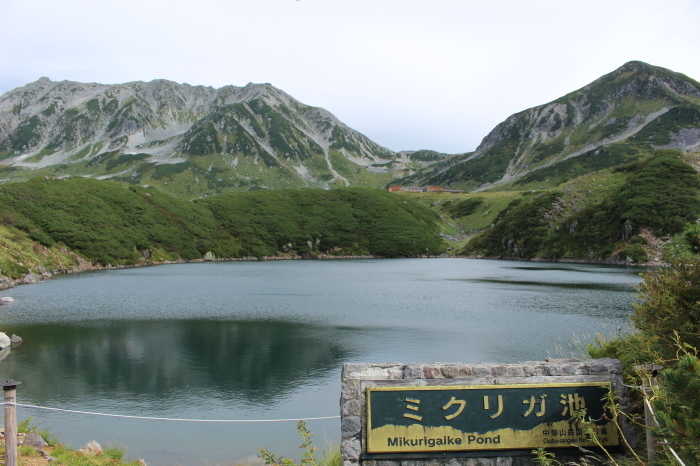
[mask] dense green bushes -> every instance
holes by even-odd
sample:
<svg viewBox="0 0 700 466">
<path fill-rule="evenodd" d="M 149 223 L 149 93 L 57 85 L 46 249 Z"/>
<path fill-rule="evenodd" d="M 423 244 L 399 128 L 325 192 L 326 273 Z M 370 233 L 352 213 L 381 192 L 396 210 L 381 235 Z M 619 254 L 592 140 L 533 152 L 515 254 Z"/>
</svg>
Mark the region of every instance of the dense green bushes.
<svg viewBox="0 0 700 466">
<path fill-rule="evenodd" d="M 450 213 L 452 218 L 456 218 L 465 217 L 475 212 L 478 208 L 478 207 L 484 203 L 484 197 L 473 197 L 454 203 L 451 201 L 446 201 L 443 205 L 443 209 Z"/>
<path fill-rule="evenodd" d="M 503 256 L 529 258 L 537 256 L 543 249 L 549 233 L 547 223 L 543 215 L 550 210 L 559 193 L 555 192 L 540 194 L 531 201 L 520 204 L 506 214 L 491 228 L 471 241 L 464 250 L 465 253 L 481 254 L 493 256 Z"/>
<path fill-rule="evenodd" d="M 208 250 L 220 257 L 267 256 L 282 253 L 313 255 L 328 252 L 338 254 L 372 254 L 391 257 L 441 253 L 444 249 L 435 227 L 438 217 L 425 207 L 383 191 L 362 189 L 262 191 L 216 196 L 194 202 L 176 198 L 152 189 L 125 187 L 116 183 L 85 178 L 74 178 L 65 180 L 36 179 L 28 182 L 4 184 L 0 192 L 0 217 L 3 222 L 28 233 L 31 238 L 47 246 L 60 242 L 89 259 L 102 264 L 132 264 L 147 260 L 200 259 Z"/>
<path fill-rule="evenodd" d="M 278 251 L 291 252 L 304 255 L 323 253 L 352 254 L 370 254 L 393 257 L 441 253 L 444 247 L 435 230 L 439 217 L 426 207 L 384 191 L 355 188 L 326 191 L 314 189 L 260 191 L 213 196 L 196 202 L 211 210 L 216 219 L 232 234 L 240 240 L 246 255 L 261 256 L 274 254 Z"/>
<path fill-rule="evenodd" d="M 550 192 L 518 207 L 506 215 L 492 228 L 473 240 L 463 251 L 467 254 L 529 258 L 538 257 L 550 259 L 570 258 L 581 259 L 603 259 L 610 258 L 624 260 L 628 257 L 635 261 L 647 261 L 647 255 L 642 244 L 630 240 L 644 228 L 650 229 L 658 236 L 672 235 L 683 231 L 685 225 L 696 220 L 700 215 L 700 180 L 697 173 L 692 167 L 680 160 L 678 151 L 662 150 L 644 161 L 628 165 L 622 169 L 631 173 L 625 183 L 599 202 L 585 207 L 563 219 L 552 220 L 557 199 L 561 193 Z"/>
<path fill-rule="evenodd" d="M 673 262 L 673 268 L 642 274 L 644 279 L 641 290 L 640 300 L 635 306 L 635 312 L 632 318 L 634 325 L 644 334 L 654 338 L 655 346 L 652 347 L 655 353 L 666 359 L 675 358 L 679 349 L 676 342 L 680 341 L 694 348 L 700 349 L 700 258 Z"/>
<path fill-rule="evenodd" d="M 161 259 L 192 259 L 200 257 L 209 249 L 216 248 L 223 253 L 234 254 L 238 249 L 233 238 L 220 227 L 206 209 L 187 201 L 176 199 L 153 190 L 138 188 L 126 188 L 115 183 L 82 178 L 65 180 L 34 180 L 24 183 L 3 184 L 0 199 L 0 209 L 6 222 L 29 233 L 33 239 L 48 247 L 60 241 L 85 257 L 103 264 L 134 264 L 146 256 L 161 251 L 165 254 Z"/>
<path fill-rule="evenodd" d="M 700 201 L 698 194 L 700 183 L 697 172 L 694 168 L 680 160 L 676 151 L 665 150 L 656 152 L 640 170 L 630 178 L 627 183 L 611 201 L 610 206 L 613 211 L 619 212 L 621 223 L 629 222 L 636 229 L 644 226 L 653 229 L 657 235 L 680 233 L 687 222 L 696 220 L 700 214 Z"/>
<path fill-rule="evenodd" d="M 700 420 L 697 415 L 700 411 L 700 360 L 695 349 L 694 353 L 688 352 L 661 373 L 661 389 L 653 401 L 659 426 L 655 431 L 656 436 L 669 442 L 684 460 L 686 465 L 700 465 Z"/>
<path fill-rule="evenodd" d="M 662 365 L 665 369 L 658 376 L 659 386 L 651 401 L 656 411 L 656 417 L 660 425 L 655 431 L 655 435 L 666 440 L 676 449 L 687 465 L 700 464 L 700 389 L 700 258 L 674 260 L 671 267 L 642 274 L 643 281 L 632 319 L 636 331 L 608 341 L 603 340 L 588 348 L 592 357 L 612 357 L 622 360 L 628 385 L 640 386 L 640 373 L 634 369 L 637 365 L 651 363 Z"/>
</svg>

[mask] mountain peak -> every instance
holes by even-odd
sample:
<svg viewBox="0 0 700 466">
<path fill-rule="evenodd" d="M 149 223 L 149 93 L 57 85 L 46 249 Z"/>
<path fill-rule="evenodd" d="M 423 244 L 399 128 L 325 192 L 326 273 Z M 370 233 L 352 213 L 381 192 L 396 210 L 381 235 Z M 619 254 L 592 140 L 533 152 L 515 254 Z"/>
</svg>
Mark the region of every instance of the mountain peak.
<svg viewBox="0 0 700 466">
<path fill-rule="evenodd" d="M 625 74 L 630 74 L 635 75 L 644 74 L 643 78 L 662 78 L 677 86 L 684 86 L 691 85 L 700 88 L 700 86 L 697 81 L 681 73 L 675 72 L 669 69 L 653 65 L 640 61 L 631 61 L 626 63 L 616 70 L 609 74 L 602 77 L 592 84 L 604 79 L 609 76 L 614 77 Z"/>
<path fill-rule="evenodd" d="M 28 84 L 23 87 L 29 89 L 42 89 L 56 83 L 47 77 L 41 77 L 35 81 Z M 14 92 L 21 88 L 17 88 L 11 90 L 6 93 L 7 94 Z"/>
<path fill-rule="evenodd" d="M 633 60 L 626 63 L 620 67 L 617 71 L 635 71 L 641 69 L 650 69 L 659 68 L 642 61 Z"/>
<path fill-rule="evenodd" d="M 640 61 L 631 61 L 583 87 L 551 102 L 516 113 L 495 127 L 483 140 L 474 153 L 450 160 L 427 171 L 415 174 L 405 183 L 450 186 L 463 189 L 484 189 L 509 183 L 517 186 L 540 187 L 553 184 L 566 178 L 640 159 L 657 149 L 680 149 L 684 151 L 700 151 L 700 84 L 685 75 Z"/>
<path fill-rule="evenodd" d="M 112 178 L 133 184 L 146 184 L 191 197 L 226 191 L 266 188 L 329 187 L 362 184 L 382 185 L 408 167 L 416 168 L 420 165 L 409 160 L 396 160 L 396 155 L 343 124 L 327 111 L 305 105 L 269 83 L 249 83 L 244 87 L 226 86 L 216 89 L 210 86 L 193 86 L 162 79 L 111 85 L 68 81 L 56 82 L 43 78 L 38 81 L 16 89 L 0 98 L 0 161 L 11 168 L 14 179 L 46 173 L 54 174 L 58 166 L 72 175 Z"/>
</svg>

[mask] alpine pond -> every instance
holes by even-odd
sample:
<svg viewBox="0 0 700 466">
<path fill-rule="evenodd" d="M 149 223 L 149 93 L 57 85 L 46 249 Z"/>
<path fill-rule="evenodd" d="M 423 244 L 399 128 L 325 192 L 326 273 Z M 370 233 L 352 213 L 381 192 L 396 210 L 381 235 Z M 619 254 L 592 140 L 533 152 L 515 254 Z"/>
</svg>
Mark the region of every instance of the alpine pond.
<svg viewBox="0 0 700 466">
<path fill-rule="evenodd" d="M 23 286 L 4 292 L 17 300 L 0 308 L 3 331 L 20 335 L 26 341 L 0 362 L 0 378 L 19 380 L 18 402 L 65 409 L 161 418 L 259 420 L 333 416 L 339 415 L 340 373 L 343 362 L 513 362 L 547 358 L 576 338 L 589 342 L 597 332 L 614 333 L 626 327 L 640 268 L 555 263 L 452 259 L 389 259 L 385 260 L 212 262 L 101 271 L 63 276 L 38 285 Z M 118 418 L 19 408 L 19 420 L 32 415 L 74 448 L 93 439 L 127 445 L 127 458 L 145 458 L 149 464 L 217 464 L 253 456 L 261 445 L 277 454 L 299 458 L 296 422 L 209 423 Z M 324 440 L 339 441 L 339 419 L 308 421 L 316 445 L 323 449 Z"/>
</svg>

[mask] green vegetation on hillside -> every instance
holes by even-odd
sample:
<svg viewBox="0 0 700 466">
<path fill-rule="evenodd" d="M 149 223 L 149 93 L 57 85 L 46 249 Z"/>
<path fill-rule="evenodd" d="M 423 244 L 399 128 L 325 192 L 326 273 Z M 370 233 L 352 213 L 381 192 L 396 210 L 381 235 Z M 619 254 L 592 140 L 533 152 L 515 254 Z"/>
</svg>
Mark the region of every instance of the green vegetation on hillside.
<svg viewBox="0 0 700 466">
<path fill-rule="evenodd" d="M 574 212 L 566 212 L 567 202 L 563 191 L 548 191 L 508 213 L 495 226 L 476 238 L 464 249 L 464 253 L 503 257 L 561 259 L 625 259 L 629 256 L 636 261 L 647 260 L 640 239 L 633 239 L 644 229 L 649 229 L 658 237 L 681 233 L 687 223 L 695 221 L 700 215 L 700 180 L 696 171 L 680 159 L 677 151 L 662 150 L 642 161 L 620 166 L 612 171 L 628 175 L 622 184 L 611 189 L 605 197 Z"/>
<path fill-rule="evenodd" d="M 678 134 L 682 128 L 697 128 L 700 123 L 700 109 L 691 107 L 678 107 L 672 109 L 655 119 L 636 134 L 632 140 L 636 142 L 656 145 L 661 146 L 671 143 L 671 134 L 674 133 Z"/>
<path fill-rule="evenodd" d="M 0 226 L 0 275 L 13 279 L 19 279 L 31 271 L 70 269 L 79 264 L 78 258 L 67 249 L 63 244 L 57 243 L 48 248 L 30 239 L 26 232 L 6 224 L 6 219 L 3 215 Z"/>
<path fill-rule="evenodd" d="M 454 218 L 465 217 L 474 213 L 480 205 L 484 204 L 484 199 L 481 195 L 476 197 L 472 197 L 456 202 L 447 201 L 441 206 Z"/>
<path fill-rule="evenodd" d="M 443 160 L 449 157 L 447 154 L 441 153 L 435 151 L 429 150 L 416 150 L 418 151 L 411 152 L 409 156 L 409 160 L 416 162 L 435 162 Z"/>
<path fill-rule="evenodd" d="M 0 144 L 0 148 L 9 151 L 21 151 L 26 150 L 34 146 L 39 142 L 41 135 L 39 130 L 42 125 L 42 123 L 39 117 L 35 115 L 26 121 L 21 123 L 12 134 L 11 134 Z"/>
<path fill-rule="evenodd" d="M 238 250 L 235 242 L 215 221 L 211 214 L 202 207 L 184 200 L 178 200 L 159 192 L 142 188 L 125 188 L 115 183 L 82 178 L 74 178 L 67 180 L 34 180 L 24 183 L 11 183 L 3 185 L 0 197 L 0 209 L 7 223 L 28 233 L 31 238 L 47 247 L 59 242 L 85 257 L 104 265 L 133 264 L 153 256 L 153 260 L 200 258 L 206 251 L 217 249 L 222 256 L 234 256 Z"/>
<path fill-rule="evenodd" d="M 439 217 L 426 207 L 382 191 L 357 188 L 326 191 L 313 189 L 297 190 L 261 191 L 214 196 L 194 202 L 173 197 L 153 189 L 126 187 L 113 182 L 81 178 L 73 178 L 65 180 L 37 179 L 28 182 L 3 184 L 0 194 L 0 218 L 15 234 L 36 241 L 39 247 L 67 247 L 88 259 L 104 265 L 133 264 L 154 261 L 199 259 L 208 251 L 219 257 L 271 256 L 281 254 L 313 256 L 320 254 L 370 254 L 389 257 L 411 256 L 441 253 L 445 249 L 437 233 Z M 1 267 L 13 276 L 26 271 L 4 262 Z"/>
<path fill-rule="evenodd" d="M 468 253 L 502 257 L 507 256 L 529 258 L 537 257 L 541 252 L 546 241 L 549 231 L 545 215 L 550 209 L 559 193 L 555 192 L 548 192 L 538 196 L 531 201 L 520 205 L 508 213 L 497 223 L 491 228 L 471 241 L 463 252 Z"/>
<path fill-rule="evenodd" d="M 532 195 L 530 192 L 504 191 L 469 193 L 426 192 L 422 193 L 402 192 L 394 192 L 392 195 L 419 203 L 435 212 L 441 217 L 440 233 L 451 238 L 449 251 L 456 251 L 462 249 L 471 237 L 493 226 L 504 215 L 516 205 Z"/>
<path fill-rule="evenodd" d="M 453 164 L 450 160 L 444 163 L 450 164 L 449 168 L 442 170 L 433 175 L 428 175 L 423 171 L 419 171 L 413 175 L 394 180 L 389 184 L 417 185 L 415 184 L 426 185 L 452 186 L 455 180 L 462 182 L 453 186 L 468 190 L 476 188 L 485 183 L 495 182 L 504 175 L 508 166 L 511 154 L 515 147 L 510 140 L 498 142 L 486 155 Z"/>
<path fill-rule="evenodd" d="M 260 256 L 273 255 L 278 251 L 307 255 L 316 253 L 369 254 L 392 257 L 439 253 L 443 251 L 442 242 L 436 233 L 439 217 L 426 207 L 383 191 L 358 188 L 350 188 L 326 191 L 314 189 L 261 191 L 219 195 L 195 201 L 209 209 L 224 228 L 240 240 L 245 255 Z"/>
<path fill-rule="evenodd" d="M 541 188 L 545 186 L 556 186 L 589 173 L 631 162 L 638 158 L 639 151 L 625 144 L 614 144 L 593 150 L 579 156 L 570 158 L 553 165 L 537 169 L 511 183 L 513 187 L 524 190 Z M 498 189 L 504 189 L 506 185 L 501 185 Z"/>
</svg>

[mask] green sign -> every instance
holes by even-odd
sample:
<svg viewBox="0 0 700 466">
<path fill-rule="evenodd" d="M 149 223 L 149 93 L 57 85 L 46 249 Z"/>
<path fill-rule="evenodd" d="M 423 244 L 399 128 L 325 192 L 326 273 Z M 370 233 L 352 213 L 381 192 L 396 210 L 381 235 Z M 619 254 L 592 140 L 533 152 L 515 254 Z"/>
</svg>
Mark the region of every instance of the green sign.
<svg viewBox="0 0 700 466">
<path fill-rule="evenodd" d="M 573 419 L 574 413 L 586 409 L 586 419 L 596 419 L 596 437 L 601 444 L 607 446 L 618 445 L 616 426 L 605 416 L 605 401 L 611 388 L 610 383 L 583 383 L 579 384 L 481 385 L 472 386 L 372 387 L 367 389 L 367 453 L 407 452 L 428 452 L 547 448 L 596 445 L 583 426 Z"/>
</svg>

